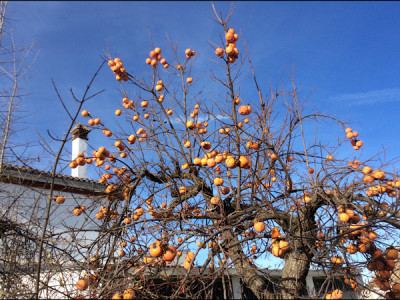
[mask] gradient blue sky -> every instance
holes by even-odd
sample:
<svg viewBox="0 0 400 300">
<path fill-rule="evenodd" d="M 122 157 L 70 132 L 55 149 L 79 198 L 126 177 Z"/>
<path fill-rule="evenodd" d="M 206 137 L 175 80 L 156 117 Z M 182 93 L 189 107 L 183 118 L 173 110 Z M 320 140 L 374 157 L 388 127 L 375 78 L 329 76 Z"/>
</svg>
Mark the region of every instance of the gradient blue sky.
<svg viewBox="0 0 400 300">
<path fill-rule="evenodd" d="M 259 83 L 266 91 L 271 84 L 278 84 L 281 76 L 287 82 L 286 69 L 294 65 L 296 82 L 300 90 L 307 94 L 312 91 L 309 102 L 317 110 L 334 114 L 358 130 L 370 155 L 391 145 L 386 157 L 391 158 L 398 156 L 400 145 L 398 136 L 400 105 L 400 2 L 244 2 L 234 2 L 235 11 L 229 25 L 241 32 L 248 45 Z M 28 128 L 18 134 L 26 141 L 34 141 L 39 139 L 33 128 L 45 136 L 47 128 L 60 135 L 67 129 L 68 122 L 52 86 L 51 79 L 55 81 L 61 94 L 72 108 L 73 104 L 68 91 L 71 87 L 77 95 L 81 95 L 94 72 L 99 66 L 108 46 L 112 56 L 120 56 L 129 72 L 143 72 L 147 66 L 143 63 L 151 47 L 148 32 L 149 28 L 155 44 L 165 49 L 167 44 L 166 33 L 173 40 L 178 42 L 178 49 L 183 52 L 188 47 L 195 49 L 198 54 L 196 67 L 199 72 L 208 70 L 211 64 L 208 58 L 215 58 L 214 51 L 208 44 L 209 40 L 218 42 L 221 28 L 209 18 L 214 15 L 210 2 L 40 2 L 12 2 L 8 6 L 9 17 L 15 20 L 12 24 L 15 41 L 27 44 L 34 40 L 36 50 L 41 50 L 31 72 L 32 77 L 24 89 L 30 94 L 24 99 L 22 110 L 29 115 L 20 126 Z M 105 88 L 105 92 L 92 101 L 102 103 L 103 108 L 95 107 L 93 103 L 88 104 L 89 110 L 99 115 L 110 115 L 120 104 L 121 99 L 117 83 L 108 67 L 104 67 L 94 85 L 93 92 Z M 226 14 L 231 2 L 215 2 L 217 10 Z M 201 80 L 206 80 L 206 73 L 200 73 Z M 253 81 L 248 81 L 249 88 L 254 89 Z M 32 147 L 32 151 L 43 152 L 38 148 Z M 239 43 L 239 49 L 244 53 L 243 45 Z M 43 160 L 38 166 L 47 167 Z M 321 132 L 330 131 L 328 125 Z"/>
</svg>

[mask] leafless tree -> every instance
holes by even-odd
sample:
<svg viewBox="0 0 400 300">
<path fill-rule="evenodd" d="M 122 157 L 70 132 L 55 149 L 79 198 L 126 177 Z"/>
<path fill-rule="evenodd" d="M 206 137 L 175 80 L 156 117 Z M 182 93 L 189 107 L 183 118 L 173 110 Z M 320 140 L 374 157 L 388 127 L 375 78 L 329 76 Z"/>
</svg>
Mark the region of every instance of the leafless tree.
<svg viewBox="0 0 400 300">
<path fill-rule="evenodd" d="M 0 127 L 1 131 L 0 138 L 0 175 L 2 183 L 6 177 L 5 166 L 12 164 L 29 164 L 31 160 L 29 155 L 25 155 L 23 149 L 26 149 L 26 143 L 19 140 L 16 135 L 18 131 L 17 126 L 22 115 L 18 110 L 18 105 L 24 97 L 24 86 L 31 66 L 35 59 L 33 51 L 33 44 L 26 47 L 18 45 L 13 38 L 11 23 L 7 13 L 7 1 L 0 1 L 0 81 L 1 85 L 0 94 Z M 15 298 L 27 292 L 20 279 L 31 272 L 29 263 L 21 264 L 32 260 L 37 252 L 37 242 L 30 222 L 25 222 L 30 216 L 24 215 L 25 221 L 16 213 L 19 209 L 23 198 L 21 193 L 14 192 L 2 185 L 0 202 L 2 209 L 0 215 L 0 251 L 1 255 L 0 266 L 0 289 L 2 298 Z"/>
<path fill-rule="evenodd" d="M 0 1 L 0 55 L 1 59 L 0 66 L 0 79 L 2 87 L 0 91 L 1 110 L 0 111 L 0 127 L 2 130 L 0 144 L 0 174 L 4 162 L 11 163 L 22 163 L 29 164 L 30 160 L 26 155 L 22 158 L 23 149 L 27 148 L 25 143 L 12 138 L 17 131 L 16 126 L 22 115 L 18 111 L 18 105 L 24 97 L 23 88 L 30 70 L 31 66 L 34 62 L 36 57 L 33 52 L 33 43 L 27 47 L 17 45 L 13 37 L 12 30 L 6 27 L 12 22 L 7 19 L 7 1 Z"/>
<path fill-rule="evenodd" d="M 93 129 L 99 129 L 116 144 L 95 149 L 92 155 L 97 167 L 104 168 L 100 181 L 107 184 L 107 200 L 95 217 L 104 220 L 102 227 L 103 233 L 92 248 L 103 252 L 95 254 L 102 271 L 93 269 L 77 285 L 78 289 L 86 289 L 85 283 L 93 283 L 90 296 L 123 296 L 130 287 L 141 297 L 213 297 L 210 286 L 222 285 L 224 298 L 232 296 L 232 287 L 223 280 L 233 270 L 257 298 L 299 298 L 304 296 L 307 275 L 311 267 L 324 269 L 328 278 L 317 295 L 326 294 L 330 297 L 340 297 L 342 292 L 334 285 L 335 279 L 344 278 L 349 287 L 357 290 L 362 282 L 355 282 L 356 272 L 367 265 L 389 289 L 395 295 L 394 284 L 381 277 L 381 272 L 393 272 L 393 258 L 387 251 L 398 236 L 398 189 L 400 185 L 394 168 L 396 162 L 381 162 L 374 158 L 362 160 L 359 149 L 364 146 L 359 134 L 332 115 L 308 112 L 306 101 L 295 84 L 293 72 L 289 72 L 290 88 L 269 89 L 265 93 L 258 83 L 246 44 L 239 55 L 238 35 L 228 26 L 231 10 L 224 20 L 217 12 L 215 21 L 223 28 L 222 45 L 215 44 L 215 63 L 223 70 L 224 78 L 211 71 L 210 78 L 222 88 L 217 91 L 196 91 L 196 75 L 191 72 L 197 54 L 191 49 L 186 50 L 184 56 L 172 45 L 176 63 L 169 64 L 170 58 L 164 57 L 160 49 L 154 48 L 147 59 L 149 73 L 143 76 L 128 72 L 121 59 L 108 57 L 110 67 L 121 84 L 123 109 L 115 112 L 118 117 L 123 111 L 127 122 L 118 132 L 102 122 L 100 117 L 83 112 Z M 259 105 L 241 97 L 242 70 L 245 64 L 249 65 L 259 99 Z M 282 259 L 282 271 L 280 279 L 274 282 L 262 266 L 252 263 L 256 258 L 273 256 Z M 322 121 L 337 127 L 341 135 L 327 143 L 319 143 L 317 132 Z M 181 259 L 180 264 L 168 264 L 162 255 L 191 250 L 195 258 Z M 209 253 L 202 262 L 195 259 L 200 252 Z M 343 158 L 340 153 L 348 148 L 355 153 Z M 72 161 L 71 166 L 75 168 L 79 161 Z M 180 274 L 182 264 L 186 271 Z"/>
<path fill-rule="evenodd" d="M 135 296 L 142 298 L 234 298 L 232 279 L 233 274 L 260 299 L 305 297 L 306 277 L 311 267 L 325 270 L 326 278 L 315 297 L 340 298 L 343 290 L 336 285 L 337 279 L 344 278 L 347 285 L 354 290 L 363 288 L 363 282 L 356 282 L 357 272 L 366 266 L 375 276 L 375 280 L 387 297 L 399 297 L 397 287 L 391 278 L 397 253 L 391 246 L 399 238 L 398 203 L 400 183 L 395 168 L 397 162 L 379 160 L 379 155 L 365 159 L 358 150 L 363 147 L 362 135 L 332 115 L 310 112 L 302 95 L 295 83 L 293 71 L 288 72 L 290 87 L 268 88 L 266 92 L 257 77 L 246 45 L 229 24 L 232 9 L 224 19 L 214 8 L 216 21 L 221 27 L 222 36 L 219 43 L 212 43 L 213 68 L 210 72 L 210 90 L 197 88 L 196 73 L 191 70 L 199 55 L 192 49 L 181 51 L 171 42 L 173 57 L 166 57 L 163 50 L 153 46 L 146 61 L 147 74 L 132 73 L 121 59 L 109 56 L 105 59 L 121 86 L 122 107 L 115 112 L 117 118 L 127 120 L 122 127 L 105 123 L 100 116 L 91 115 L 88 89 L 82 98 L 73 96 L 77 104 L 76 113 L 67 112 L 71 119 L 71 129 L 78 121 L 78 113 L 87 118 L 91 130 L 102 130 L 106 138 L 102 146 L 85 156 L 81 155 L 71 162 L 63 160 L 64 146 L 70 137 L 69 132 L 59 140 L 61 147 L 56 153 L 51 186 L 41 232 L 34 296 L 39 297 L 39 291 L 59 291 L 67 297 L 130 299 Z M 93 197 L 93 203 L 80 216 L 95 234 L 84 240 L 89 231 L 86 226 L 62 222 L 63 231 L 53 230 L 50 225 L 55 220 L 50 211 L 57 209 L 53 187 L 59 168 L 68 165 L 72 168 L 92 163 L 100 172 L 100 183 L 106 185 L 104 197 Z M 282 271 L 278 279 L 272 276 L 266 265 L 257 262 L 257 258 L 281 260 Z M 322 143 L 318 130 L 322 121 L 337 129 L 338 137 Z M 244 98 L 240 92 L 254 87 L 259 103 Z M 68 285 L 65 277 L 76 271 L 81 278 Z M 63 273 L 61 286 L 52 285 L 50 277 Z M 247 65 L 254 85 L 242 81 Z M 66 233 L 71 237 L 62 248 L 56 242 Z M 353 150 L 349 158 L 342 154 Z"/>
</svg>

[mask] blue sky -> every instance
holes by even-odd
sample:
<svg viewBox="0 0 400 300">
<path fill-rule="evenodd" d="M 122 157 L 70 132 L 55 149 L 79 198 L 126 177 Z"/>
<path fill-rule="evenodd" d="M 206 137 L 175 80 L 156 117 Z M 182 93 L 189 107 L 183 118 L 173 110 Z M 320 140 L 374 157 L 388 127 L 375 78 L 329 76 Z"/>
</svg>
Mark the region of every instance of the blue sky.
<svg viewBox="0 0 400 300">
<path fill-rule="evenodd" d="M 398 115 L 400 111 L 400 75 L 399 68 L 400 38 L 400 2 L 258 2 L 234 2 L 235 11 L 229 25 L 241 32 L 249 47 L 259 84 L 267 91 L 270 84 L 279 86 L 280 76 L 287 84 L 286 68 L 295 67 L 295 76 L 298 87 L 306 95 L 310 94 L 309 103 L 317 111 L 328 112 L 339 117 L 358 130 L 366 146 L 366 153 L 371 154 L 389 146 L 387 157 L 392 158 L 398 155 L 400 144 L 397 133 L 400 127 Z M 166 32 L 173 41 L 178 42 L 178 49 L 194 48 L 198 54 L 196 68 L 199 72 L 199 86 L 204 86 L 207 75 L 202 71 L 208 71 L 212 65 L 208 58 L 215 59 L 214 50 L 208 45 L 208 41 L 218 42 L 221 31 L 218 25 L 209 18 L 214 15 L 210 2 L 45 2 L 38 1 L 27 2 L 11 1 L 8 6 L 9 17 L 14 20 L 12 24 L 15 41 L 27 44 L 34 40 L 36 51 L 40 51 L 24 91 L 28 93 L 23 102 L 22 111 L 28 115 L 19 126 L 26 128 L 18 134 L 25 141 L 39 141 L 35 129 L 45 137 L 47 128 L 58 134 L 63 134 L 69 124 L 50 82 L 52 78 L 70 108 L 75 107 L 68 91 L 71 87 L 77 95 L 81 95 L 94 72 L 100 64 L 108 47 L 113 57 L 120 57 L 129 71 L 141 74 L 146 68 L 144 61 L 151 49 L 148 29 L 155 44 L 165 49 L 167 45 Z M 93 87 L 93 92 L 105 88 L 105 92 L 88 104 L 89 110 L 99 115 L 110 115 L 120 104 L 119 87 L 108 67 L 104 67 Z M 231 2 L 215 2 L 216 9 L 226 14 Z M 321 127 L 321 133 L 329 134 L 330 126 Z M 253 81 L 247 81 L 250 89 L 254 89 Z M 33 152 L 44 152 L 38 148 L 31 147 Z M 241 53 L 245 52 L 243 46 L 239 43 Z M 38 166 L 49 167 L 42 161 Z"/>
</svg>

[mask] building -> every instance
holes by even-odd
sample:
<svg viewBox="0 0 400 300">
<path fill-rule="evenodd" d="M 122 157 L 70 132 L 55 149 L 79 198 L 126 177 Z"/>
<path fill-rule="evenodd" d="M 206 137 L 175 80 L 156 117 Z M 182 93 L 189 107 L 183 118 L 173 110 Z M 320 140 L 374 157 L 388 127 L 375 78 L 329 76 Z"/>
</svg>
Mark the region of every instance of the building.
<svg viewBox="0 0 400 300">
<path fill-rule="evenodd" d="M 46 213 L 52 179 L 51 173 L 29 168 L 7 165 L 3 165 L 2 172 L 0 176 L 0 193 L 2 209 L 0 216 L 0 256 L 9 258 L 0 261 L 1 274 L 0 281 L 7 282 L 10 276 L 14 278 L 15 267 L 21 265 L 20 274 L 31 274 L 30 270 L 34 270 L 37 259 L 38 247 L 46 217 Z M 49 253 L 44 254 L 53 258 L 53 263 L 49 259 L 44 260 L 44 269 L 48 268 L 47 263 L 62 265 L 58 263 L 66 260 L 64 250 L 68 250 L 71 255 L 67 261 L 80 261 L 85 254 L 74 247 L 83 246 L 90 243 L 98 236 L 97 230 L 100 223 L 95 217 L 95 211 L 90 207 L 99 207 L 95 204 L 104 198 L 105 185 L 92 180 L 65 175 L 56 175 L 54 179 L 54 195 L 65 197 L 65 202 L 60 204 L 52 200 L 48 222 L 45 249 L 49 249 Z M 72 213 L 77 206 L 86 206 L 85 216 L 76 216 Z M 16 246 L 20 253 L 13 253 Z M 24 260 L 23 266 L 19 263 Z"/>
<path fill-rule="evenodd" d="M 202 298 L 206 299 L 257 299 L 253 292 L 242 282 L 235 269 L 226 269 L 223 277 L 222 275 L 216 278 L 214 283 L 208 291 L 208 295 L 204 294 Z M 306 279 L 306 289 L 304 289 L 303 296 L 306 298 L 314 298 L 318 299 L 325 298 L 325 293 L 318 293 L 323 285 L 328 281 L 326 275 L 323 270 L 310 270 Z M 279 292 L 279 288 L 277 284 L 281 276 L 281 270 L 261 269 L 258 272 L 265 280 L 267 288 L 270 292 Z M 343 299 L 360 299 L 360 293 L 354 291 L 350 286 L 346 284 L 343 277 L 340 277 L 335 279 L 333 283 L 334 287 L 343 291 Z M 186 274 L 186 270 L 181 267 L 177 269 L 171 267 L 169 271 L 167 269 L 166 273 L 168 273 L 170 285 L 174 285 L 174 277 L 177 284 L 179 283 L 178 277 Z M 165 296 L 171 296 L 172 292 L 174 289 L 164 285 Z M 211 282 L 210 276 L 211 274 L 206 271 L 203 279 L 198 281 L 204 281 L 207 285 L 207 280 Z M 156 284 L 166 284 L 162 280 L 158 280 Z M 361 276 L 358 276 L 357 281 L 362 282 Z M 191 272 L 195 273 L 199 270 L 195 268 Z M 333 287 L 328 284 L 327 289 L 329 290 Z M 214 271 L 218 274 L 218 268 Z M 225 282 L 222 284 L 222 276 Z M 184 292 L 179 296 L 185 296 Z"/>
<path fill-rule="evenodd" d="M 65 197 L 64 203 L 58 203 L 51 198 L 44 248 L 43 270 L 54 270 L 58 268 L 58 272 L 66 266 L 65 261 L 70 265 L 81 260 L 85 255 L 84 247 L 96 239 L 98 235 L 98 228 L 101 222 L 95 218 L 94 207 L 98 208 L 97 203 L 104 203 L 104 192 L 106 185 L 86 178 L 86 166 L 76 168 L 74 176 L 56 174 L 53 179 L 52 173 L 32 168 L 3 164 L 1 168 L 0 179 L 0 201 L 1 205 L 0 222 L 0 278 L 1 289 L 6 298 L 13 298 L 30 297 L 32 290 L 26 290 L 25 296 L 19 293 L 24 290 L 24 286 L 34 281 L 40 242 L 46 218 L 51 186 L 53 185 L 53 195 Z M 78 151 L 85 152 L 87 148 L 87 128 L 78 124 L 73 131 L 73 156 Z M 74 208 L 85 206 L 86 210 L 79 217 L 74 215 Z M 42 293 L 43 298 L 52 298 L 52 293 Z M 52 276 L 48 273 L 42 280 L 45 282 Z M 69 257 L 65 257 L 67 252 Z"/>
</svg>

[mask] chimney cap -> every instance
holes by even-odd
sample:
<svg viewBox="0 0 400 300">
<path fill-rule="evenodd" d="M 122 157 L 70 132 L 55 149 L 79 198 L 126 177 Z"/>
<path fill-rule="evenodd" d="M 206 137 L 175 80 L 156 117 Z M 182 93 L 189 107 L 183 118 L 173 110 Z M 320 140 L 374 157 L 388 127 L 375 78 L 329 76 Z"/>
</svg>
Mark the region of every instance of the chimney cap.
<svg viewBox="0 0 400 300">
<path fill-rule="evenodd" d="M 80 123 L 78 123 L 71 131 L 72 136 L 72 140 L 79 138 L 83 139 L 88 140 L 88 134 L 90 131 L 87 127 Z"/>
</svg>

